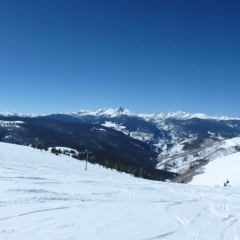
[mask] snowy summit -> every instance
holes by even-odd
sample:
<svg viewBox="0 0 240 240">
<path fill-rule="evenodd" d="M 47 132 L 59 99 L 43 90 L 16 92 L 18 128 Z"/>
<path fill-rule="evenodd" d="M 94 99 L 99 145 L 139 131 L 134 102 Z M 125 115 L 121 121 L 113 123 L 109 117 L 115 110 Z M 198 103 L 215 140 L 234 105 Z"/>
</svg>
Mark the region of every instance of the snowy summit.
<svg viewBox="0 0 240 240">
<path fill-rule="evenodd" d="M 224 120 L 239 120 L 239 118 L 232 118 L 225 116 L 209 116 L 205 114 L 201 113 L 197 113 L 193 114 L 185 112 L 179 111 L 175 112 L 159 113 L 148 113 L 136 114 L 127 109 L 126 109 L 122 107 L 117 107 L 119 108 L 109 108 L 99 109 L 95 111 L 84 110 L 80 110 L 76 112 L 64 112 L 54 113 L 57 114 L 64 114 L 72 116 L 81 118 L 83 116 L 97 116 L 95 117 L 104 116 L 109 117 L 109 118 L 121 116 L 123 115 L 140 117 L 148 121 L 152 120 L 156 121 L 160 121 L 168 119 L 178 119 L 180 120 L 196 118 L 203 119 Z M 24 117 L 29 117 L 48 116 L 45 114 L 29 114 L 13 113 L 6 111 L 4 112 L 0 112 L 0 115 L 8 117 L 17 117 L 15 116 Z"/>
<path fill-rule="evenodd" d="M 95 117 L 101 116 L 105 116 L 111 118 L 111 117 L 115 117 L 123 115 L 135 115 L 132 113 L 127 109 L 121 108 L 123 107 L 119 107 L 114 109 L 112 108 L 110 108 L 100 109 L 96 111 L 82 110 L 78 111 L 78 112 L 69 113 L 67 114 L 71 115 L 75 117 L 88 116 L 97 116 Z"/>
</svg>

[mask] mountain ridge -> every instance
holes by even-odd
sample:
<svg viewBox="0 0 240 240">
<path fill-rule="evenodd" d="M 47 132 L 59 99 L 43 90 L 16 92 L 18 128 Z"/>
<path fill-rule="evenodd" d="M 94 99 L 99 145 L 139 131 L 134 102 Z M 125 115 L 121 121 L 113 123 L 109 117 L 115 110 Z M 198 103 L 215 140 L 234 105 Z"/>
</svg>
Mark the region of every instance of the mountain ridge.
<svg viewBox="0 0 240 240">
<path fill-rule="evenodd" d="M 149 154 L 146 155 L 147 159 L 141 161 L 157 162 L 156 166 L 158 169 L 171 171 L 182 174 L 187 171 L 192 167 L 209 161 L 221 156 L 239 151 L 240 145 L 238 141 L 231 146 L 231 150 L 225 150 L 225 147 L 219 145 L 220 141 L 240 137 L 240 119 L 221 116 L 215 117 L 208 116 L 204 114 L 192 114 L 180 111 L 176 112 L 153 114 L 135 114 L 126 109 L 121 107 L 113 109 L 113 108 L 100 109 L 94 112 L 83 110 L 77 112 L 67 113 L 59 113 L 47 115 L 21 115 L 18 120 L 23 121 L 26 119 L 47 119 L 51 119 L 58 122 L 57 125 L 61 125 L 59 129 L 64 128 L 68 132 L 67 124 L 62 127 L 61 122 L 68 124 L 85 124 L 96 125 L 98 129 L 104 129 L 95 133 L 94 138 L 91 131 L 84 134 L 84 138 L 92 135 L 91 146 L 104 146 L 105 150 L 108 151 L 108 147 L 118 154 L 123 150 L 118 148 L 123 145 L 123 135 L 112 132 L 109 130 L 120 132 L 126 136 L 126 143 L 130 145 L 134 143 L 141 152 L 141 147 L 149 149 Z M 15 114 L 4 113 L 4 120 L 10 119 Z M 10 133 L 6 131 L 6 126 L 2 131 L 6 133 L 4 137 L 8 137 Z M 104 131 L 109 129 L 108 134 L 109 138 L 103 135 Z M 135 162 L 141 155 L 136 156 L 132 155 Z M 75 133 L 81 134 L 77 129 Z M 116 140 L 112 137 L 116 135 Z M 216 150 L 215 145 L 219 146 Z M 101 142 L 104 138 L 104 144 Z M 74 139 L 78 139 L 77 135 Z M 144 143 L 143 147 L 140 143 Z"/>
<path fill-rule="evenodd" d="M 141 117 L 147 120 L 152 119 L 167 119 L 171 118 L 178 119 L 187 119 L 196 118 L 203 119 L 224 120 L 240 120 L 240 118 L 224 116 L 210 116 L 203 113 L 194 113 L 194 114 L 182 111 L 171 112 L 149 113 L 144 113 L 136 114 L 127 109 L 122 107 L 117 107 L 119 108 L 107 108 L 99 109 L 95 111 L 85 110 L 81 110 L 74 112 L 62 112 L 47 114 L 23 114 L 15 112 L 10 112 L 6 111 L 4 112 L 0 112 L 0 115 L 5 116 L 9 116 L 30 117 L 34 117 L 54 115 L 60 114 L 64 114 L 76 117 L 87 116 L 85 115 L 98 116 L 104 116 L 115 117 L 123 115 Z"/>
</svg>

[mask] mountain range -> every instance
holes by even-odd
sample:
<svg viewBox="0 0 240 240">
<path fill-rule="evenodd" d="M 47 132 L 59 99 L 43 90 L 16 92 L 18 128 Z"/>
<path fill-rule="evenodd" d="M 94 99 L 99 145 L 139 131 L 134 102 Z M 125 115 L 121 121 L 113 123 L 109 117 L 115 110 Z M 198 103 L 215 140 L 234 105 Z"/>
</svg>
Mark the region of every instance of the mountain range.
<svg viewBox="0 0 240 240">
<path fill-rule="evenodd" d="M 152 168 L 168 171 L 175 173 L 168 178 L 173 178 L 179 174 L 183 175 L 185 181 L 195 174 L 198 168 L 221 156 L 225 156 L 240 151 L 240 119 L 221 116 L 214 117 L 203 114 L 192 114 L 184 112 L 174 112 L 154 114 L 135 114 L 121 107 L 115 109 L 101 109 L 94 112 L 83 110 L 77 112 L 67 113 L 60 113 L 45 115 L 25 115 L 5 112 L 0 114 L 0 140 L 5 141 L 14 142 L 18 141 L 24 144 L 30 144 L 34 142 L 41 142 L 48 147 L 53 146 L 63 146 L 81 149 L 90 149 L 95 153 L 101 152 L 102 158 L 107 158 L 111 163 L 111 158 L 116 157 L 121 161 L 126 161 L 141 167 Z"/>
</svg>

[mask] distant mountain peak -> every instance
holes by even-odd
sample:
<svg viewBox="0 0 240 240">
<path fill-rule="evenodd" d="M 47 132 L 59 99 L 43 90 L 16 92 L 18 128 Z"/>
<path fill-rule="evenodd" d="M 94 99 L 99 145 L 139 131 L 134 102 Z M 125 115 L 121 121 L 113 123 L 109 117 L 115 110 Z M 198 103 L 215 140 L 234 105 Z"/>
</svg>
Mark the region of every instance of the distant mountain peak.
<svg viewBox="0 0 240 240">
<path fill-rule="evenodd" d="M 109 108 L 99 109 L 96 111 L 81 110 L 77 112 L 67 113 L 75 117 L 80 117 L 80 118 L 84 116 L 94 116 L 98 117 L 102 116 L 111 117 L 115 117 L 123 115 L 129 115 L 133 116 L 134 114 L 129 111 L 130 110 L 124 108 L 120 106 L 120 107 L 113 109 L 114 108 Z"/>
<path fill-rule="evenodd" d="M 123 109 L 121 106 L 115 109 L 120 113 L 122 113 L 124 111 L 124 107 Z"/>
<path fill-rule="evenodd" d="M 0 116 L 11 117 L 35 117 L 42 116 L 44 115 L 36 114 L 25 114 L 13 112 L 3 111 L 5 112 L 0 112 Z"/>
<path fill-rule="evenodd" d="M 121 115 L 134 115 L 127 109 L 122 108 L 124 107 L 120 107 L 113 109 L 114 108 L 109 108 L 97 110 L 96 112 L 93 112 L 93 115 L 98 115 L 96 116 L 105 115 L 112 117 L 115 117 Z"/>
<path fill-rule="evenodd" d="M 156 120 L 164 120 L 172 118 L 173 119 L 177 119 L 181 120 L 188 119 L 196 118 L 203 119 L 224 120 L 239 120 L 239 118 L 231 118 L 224 116 L 209 116 L 205 114 L 201 113 L 197 113 L 193 114 L 181 111 L 177 111 L 177 112 L 157 113 L 151 114 L 139 114 L 137 115 L 147 120 L 153 119 Z"/>
<path fill-rule="evenodd" d="M 84 116 L 97 116 L 95 117 L 105 116 L 110 118 L 113 117 L 117 117 L 123 115 L 131 116 L 140 117 L 148 121 L 150 120 L 159 121 L 163 121 L 169 119 L 176 119 L 180 120 L 196 118 L 203 119 L 224 120 L 239 120 L 240 118 L 232 118 L 225 116 L 209 116 L 203 113 L 197 113 L 193 114 L 182 111 L 171 112 L 155 113 L 151 113 L 135 114 L 124 108 L 120 106 L 116 108 L 105 108 L 94 111 L 85 110 L 81 110 L 76 112 L 67 112 L 55 113 L 58 114 L 62 114 L 69 115 L 75 117 L 80 118 Z M 14 112 L 10 112 L 6 111 L 4 112 L 0 112 L 0 116 L 11 117 L 31 117 L 46 116 L 49 114 L 23 114 Z"/>
</svg>

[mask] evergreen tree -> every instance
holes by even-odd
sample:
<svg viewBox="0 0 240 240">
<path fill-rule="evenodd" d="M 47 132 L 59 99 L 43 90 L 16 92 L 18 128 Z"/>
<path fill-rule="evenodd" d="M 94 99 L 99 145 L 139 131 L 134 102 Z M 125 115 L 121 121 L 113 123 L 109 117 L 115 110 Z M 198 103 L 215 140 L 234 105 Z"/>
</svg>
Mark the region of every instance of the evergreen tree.
<svg viewBox="0 0 240 240">
<path fill-rule="evenodd" d="M 51 150 L 52 153 L 56 153 L 57 151 L 55 147 L 52 147 Z"/>
</svg>

